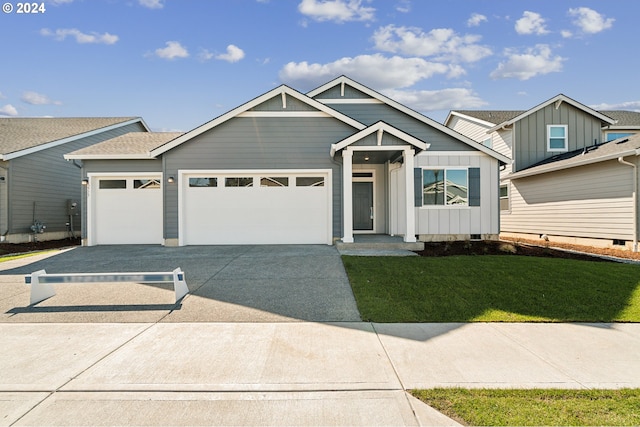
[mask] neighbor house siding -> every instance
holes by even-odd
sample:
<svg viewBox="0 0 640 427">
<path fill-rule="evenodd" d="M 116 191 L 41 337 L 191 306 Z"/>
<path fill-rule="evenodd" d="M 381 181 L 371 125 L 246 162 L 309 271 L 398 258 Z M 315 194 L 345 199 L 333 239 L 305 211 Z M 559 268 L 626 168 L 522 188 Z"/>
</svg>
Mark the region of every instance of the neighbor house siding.
<svg viewBox="0 0 640 427">
<path fill-rule="evenodd" d="M 164 154 L 164 171 L 166 176 L 178 176 L 178 170 L 191 170 L 236 169 L 240 170 L 279 169 L 332 169 L 333 195 L 333 237 L 340 237 L 342 233 L 342 180 L 341 165 L 331 160 L 330 146 L 355 132 L 352 127 L 336 119 L 319 117 L 303 118 L 298 117 L 242 118 L 236 117 L 192 139 Z M 165 238 L 178 238 L 178 186 L 166 186 L 165 201 Z"/>
<path fill-rule="evenodd" d="M 462 118 L 458 116 L 453 116 L 447 125 L 448 127 L 465 136 L 476 141 L 481 143 L 485 140 L 489 138 L 489 134 L 487 134 L 488 126 L 484 126 L 466 119 Z"/>
<path fill-rule="evenodd" d="M 515 179 L 511 181 L 511 212 L 502 216 L 502 231 L 574 237 L 632 240 L 634 223 L 632 194 L 633 188 L 633 169 L 627 166 L 619 165 L 615 159 L 606 162 L 543 174 L 538 176 Z"/>
<path fill-rule="evenodd" d="M 447 236 L 464 239 L 475 233 L 485 238 L 495 238 L 499 233 L 499 201 L 497 189 L 499 184 L 498 175 L 498 160 L 477 152 L 465 153 L 458 155 L 435 155 L 427 151 L 415 157 L 415 167 L 435 167 L 439 168 L 456 167 L 480 168 L 480 206 L 467 206 L 457 207 L 453 206 L 433 207 L 416 207 L 416 233 L 420 235 L 421 240 L 446 240 Z"/>
<path fill-rule="evenodd" d="M 514 172 L 519 171 L 559 153 L 547 151 L 547 125 L 568 125 L 568 151 L 580 149 L 601 142 L 601 121 L 589 114 L 566 103 L 562 103 L 558 109 L 552 104 L 526 116 L 514 124 L 514 136 L 518 145 L 514 153 Z"/>
<path fill-rule="evenodd" d="M 73 162 L 64 160 L 63 155 L 70 152 L 110 139 L 129 132 L 147 131 L 140 123 L 134 123 L 71 142 L 23 156 L 10 160 L 10 171 L 8 179 L 9 193 L 9 213 L 8 230 L 10 234 L 32 233 L 30 228 L 35 219 L 39 220 L 47 227 L 46 232 L 63 232 L 67 230 L 66 224 L 69 220 L 67 213 L 67 199 L 81 200 L 81 171 Z M 81 227 L 80 214 L 74 220 L 74 229 L 78 231 Z"/>
</svg>

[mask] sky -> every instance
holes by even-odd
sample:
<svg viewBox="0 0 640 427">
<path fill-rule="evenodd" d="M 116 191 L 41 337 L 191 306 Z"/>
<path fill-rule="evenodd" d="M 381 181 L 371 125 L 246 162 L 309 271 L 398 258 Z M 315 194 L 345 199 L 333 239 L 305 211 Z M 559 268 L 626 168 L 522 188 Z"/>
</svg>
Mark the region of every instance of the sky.
<svg viewBox="0 0 640 427">
<path fill-rule="evenodd" d="M 4 0 L 0 17 L 0 117 L 107 117 L 141 116 L 153 131 L 188 131 L 284 83 L 304 94 L 342 74 L 442 123 L 451 109 L 526 110 L 561 93 L 596 109 L 622 109 L 640 111 L 640 88 L 639 81 L 640 0 L 161 0 L 53 0 L 28 4 Z"/>
</svg>

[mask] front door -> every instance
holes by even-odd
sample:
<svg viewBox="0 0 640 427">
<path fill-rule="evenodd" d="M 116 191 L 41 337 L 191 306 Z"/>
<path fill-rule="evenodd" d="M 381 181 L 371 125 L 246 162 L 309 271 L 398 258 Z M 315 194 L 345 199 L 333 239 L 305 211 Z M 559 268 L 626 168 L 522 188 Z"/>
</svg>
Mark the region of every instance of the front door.
<svg viewBox="0 0 640 427">
<path fill-rule="evenodd" d="M 373 182 L 353 182 L 353 230 L 373 230 Z"/>
</svg>

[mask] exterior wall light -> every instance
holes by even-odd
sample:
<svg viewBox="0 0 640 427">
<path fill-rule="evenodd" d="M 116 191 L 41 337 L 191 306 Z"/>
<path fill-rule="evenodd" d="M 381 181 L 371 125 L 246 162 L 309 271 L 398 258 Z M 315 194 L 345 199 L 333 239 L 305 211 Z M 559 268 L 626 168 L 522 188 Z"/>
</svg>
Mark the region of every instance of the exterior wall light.
<svg viewBox="0 0 640 427">
<path fill-rule="evenodd" d="M 167 180 L 168 183 L 174 183 L 175 181 L 174 177 L 173 176 L 169 176 Z"/>
<path fill-rule="evenodd" d="M 87 186 L 89 182 L 89 180 L 85 178 L 84 180 L 83 178 L 81 182 L 83 186 Z"/>
</svg>

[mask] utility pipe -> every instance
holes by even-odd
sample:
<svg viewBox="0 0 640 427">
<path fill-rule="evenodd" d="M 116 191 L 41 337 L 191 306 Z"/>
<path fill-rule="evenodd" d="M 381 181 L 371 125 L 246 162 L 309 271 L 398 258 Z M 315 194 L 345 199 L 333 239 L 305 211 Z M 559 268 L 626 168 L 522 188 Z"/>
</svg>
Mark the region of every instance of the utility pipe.
<svg viewBox="0 0 640 427">
<path fill-rule="evenodd" d="M 638 221 L 639 223 L 638 214 L 637 196 L 638 184 L 638 169 L 636 164 L 629 162 L 625 161 L 622 156 L 617 159 L 620 164 L 626 165 L 631 167 L 634 169 L 633 178 L 633 191 L 632 195 L 633 207 L 634 219 L 633 242 L 633 252 L 638 252 Z"/>
</svg>

